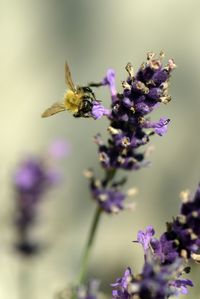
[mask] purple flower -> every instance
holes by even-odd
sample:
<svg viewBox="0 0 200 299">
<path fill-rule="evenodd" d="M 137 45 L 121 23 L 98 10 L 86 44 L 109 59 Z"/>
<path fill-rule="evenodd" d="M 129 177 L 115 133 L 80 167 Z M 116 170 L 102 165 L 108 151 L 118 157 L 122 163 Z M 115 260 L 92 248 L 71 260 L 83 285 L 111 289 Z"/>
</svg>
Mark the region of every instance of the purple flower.
<svg viewBox="0 0 200 299">
<path fill-rule="evenodd" d="M 134 207 L 134 203 L 132 202 L 126 203 L 126 201 L 127 197 L 131 196 L 135 196 L 136 193 L 137 195 L 137 190 L 138 189 L 134 188 L 129 189 L 126 193 L 122 192 L 119 187 L 123 185 L 126 181 L 126 179 L 116 182 L 116 181 L 112 183 L 112 185 L 108 187 L 107 184 L 106 180 L 104 180 L 96 179 L 92 171 L 88 169 L 85 173 L 85 176 L 89 179 L 90 185 L 90 191 L 93 198 L 98 204 L 104 212 L 109 213 L 117 213 L 122 210 L 127 209 L 131 209 L 131 211 Z"/>
<path fill-rule="evenodd" d="M 182 203 L 180 215 L 175 218 L 172 222 L 168 224 L 168 228 L 165 234 L 166 238 L 173 243 L 176 250 L 179 255 L 188 258 L 197 252 L 200 248 L 200 187 L 199 185 L 196 192 L 193 198 L 190 194 L 184 195 L 184 202 Z"/>
<path fill-rule="evenodd" d="M 126 271 L 122 277 L 117 279 L 116 283 L 112 284 L 113 289 L 113 298 L 120 299 L 130 299 L 135 297 L 142 299 L 164 299 L 181 294 L 187 294 L 188 288 L 193 286 L 192 280 L 182 278 L 182 275 L 189 273 L 188 260 L 190 257 L 199 262 L 200 256 L 196 253 L 200 248 L 200 184 L 194 196 L 185 191 L 181 193 L 183 201 L 180 215 L 175 218 L 172 222 L 167 224 L 167 231 L 162 234 L 159 240 L 154 237 L 154 229 L 149 225 L 145 231 L 139 231 L 138 234 L 137 240 L 143 247 L 145 255 L 145 261 L 144 266 L 140 275 L 134 276 L 129 268 Z"/>
<path fill-rule="evenodd" d="M 137 240 L 143 247 L 145 253 L 149 248 L 153 235 L 154 237 L 155 232 L 152 226 L 147 226 L 146 230 L 144 231 L 139 230 L 141 231 L 139 231 L 137 236 Z"/>
<path fill-rule="evenodd" d="M 152 238 L 151 241 L 151 246 L 154 252 L 154 254 L 160 261 L 162 263 L 170 264 L 174 262 L 179 256 L 173 241 L 168 239 L 166 235 L 166 233 L 162 234 L 159 240 L 155 238 Z"/>
<path fill-rule="evenodd" d="M 140 275 L 134 276 L 132 273 L 130 268 L 127 268 L 123 276 L 117 279 L 115 283 L 111 285 L 114 289 L 112 293 L 113 298 L 120 299 L 130 299 L 135 297 L 142 299 L 165 299 L 171 296 L 176 295 L 180 293 L 187 293 L 187 286 L 193 286 L 192 281 L 185 279 L 178 279 L 182 274 L 182 261 L 178 259 L 171 265 L 160 265 L 158 261 L 153 259 L 145 262 L 144 266 Z"/>
<path fill-rule="evenodd" d="M 106 76 L 102 81 L 103 86 L 104 85 L 108 85 L 111 93 L 111 96 L 114 98 L 117 94 L 115 82 L 115 71 L 112 69 L 108 69 Z"/>
<path fill-rule="evenodd" d="M 184 201 L 181 207 L 181 212 L 172 222 L 167 224 L 167 230 L 161 235 L 160 239 L 152 238 L 151 237 L 150 244 L 154 252 L 154 255 L 158 258 L 162 264 L 171 264 L 178 258 L 176 257 L 181 257 L 185 259 L 190 258 L 198 259 L 200 257 L 198 255 L 194 255 L 200 250 L 200 187 L 198 187 L 196 192 L 193 197 L 188 194 L 184 194 Z"/>
<path fill-rule="evenodd" d="M 105 189 L 101 188 L 103 189 L 97 189 L 92 191 L 93 196 L 98 202 L 101 207 L 105 212 L 110 213 L 116 213 L 120 210 L 123 210 L 124 208 L 124 201 L 126 197 L 123 193 L 117 190 L 113 189 Z"/>
<path fill-rule="evenodd" d="M 175 288 L 176 292 L 175 290 L 175 295 L 178 296 L 180 294 L 187 294 L 188 292 L 187 286 L 188 288 L 188 286 L 193 287 L 193 282 L 191 280 L 187 279 L 177 279 L 179 280 L 175 280 L 171 282 L 170 286 L 174 288 Z"/>
<path fill-rule="evenodd" d="M 14 181 L 16 189 L 20 190 L 22 192 L 28 192 L 36 194 L 36 193 L 39 194 L 43 192 L 46 188 L 54 182 L 55 181 L 50 178 L 53 178 L 52 171 L 49 173 L 44 164 L 43 161 L 37 158 L 33 157 L 26 159 L 21 164 L 17 169 L 14 175 Z M 55 175 L 56 177 L 56 173 L 55 171 Z"/>
<path fill-rule="evenodd" d="M 126 194 L 120 191 L 116 184 L 115 186 L 111 187 L 105 187 L 103 181 L 97 179 L 92 175 L 93 176 L 89 177 L 90 181 L 90 187 L 91 193 L 93 198 L 103 210 L 107 213 L 116 213 L 126 208 L 124 202 L 126 198 Z"/>
<path fill-rule="evenodd" d="M 92 111 L 91 113 L 94 119 L 98 119 L 105 115 L 107 115 L 108 117 L 109 113 L 109 110 L 104 107 L 100 102 L 96 101 L 94 101 L 93 104 Z"/>
<path fill-rule="evenodd" d="M 167 131 L 167 126 L 169 122 L 169 118 L 163 117 L 158 121 L 151 121 L 145 117 L 161 105 L 161 103 L 168 103 L 171 99 L 168 93 L 168 83 L 171 73 L 174 68 L 172 65 L 172 60 L 164 67 L 162 63 L 162 55 L 157 59 L 153 53 L 148 53 L 146 62 L 139 69 L 135 75 L 133 69 L 130 63 L 127 64 L 126 69 L 128 73 L 128 77 L 127 80 L 122 82 L 123 92 L 119 93 L 116 92 L 115 81 L 115 74 L 113 70 L 108 70 L 107 75 L 102 82 L 103 85 L 108 85 L 111 92 L 112 101 L 111 112 L 107 114 L 110 121 L 108 129 L 111 136 L 110 137 L 107 144 L 99 143 L 99 156 L 102 166 L 106 169 L 116 169 L 120 168 L 128 170 L 136 170 L 149 164 L 145 160 L 145 153 L 138 150 L 139 147 L 146 144 L 150 141 L 150 137 L 155 133 L 162 137 Z M 145 129 L 151 128 L 153 129 L 150 133 Z M 99 117 L 103 114 L 98 115 L 96 116 Z"/>
<path fill-rule="evenodd" d="M 144 124 L 144 128 L 153 128 L 155 133 L 159 135 L 160 136 L 164 136 L 162 135 L 166 134 L 167 130 L 167 126 L 170 120 L 168 118 L 164 117 L 161 117 L 159 121 L 155 122 L 145 121 Z"/>
<path fill-rule="evenodd" d="M 129 290 L 128 292 L 129 286 L 133 278 L 133 275 L 130 267 L 128 267 L 125 271 L 122 277 L 121 278 L 117 278 L 116 282 L 111 284 L 111 285 L 114 289 L 112 292 L 113 298 L 120 299 L 127 299 L 131 298 L 131 294 L 129 294 Z"/>
<path fill-rule="evenodd" d="M 30 229 L 34 223 L 37 215 L 37 208 L 38 204 L 46 193 L 54 186 L 60 181 L 60 174 L 55 167 L 48 165 L 45 160 L 40 157 L 31 157 L 22 161 L 14 173 L 13 182 L 15 190 L 16 208 L 15 220 L 16 228 L 18 239 L 17 243 L 15 247 L 22 255 L 30 255 L 34 254 L 38 252 L 40 246 L 31 238 Z M 58 142 L 51 146 L 49 150 L 53 157 L 60 158 L 64 153 L 64 147 L 66 153 L 66 144 Z"/>
</svg>

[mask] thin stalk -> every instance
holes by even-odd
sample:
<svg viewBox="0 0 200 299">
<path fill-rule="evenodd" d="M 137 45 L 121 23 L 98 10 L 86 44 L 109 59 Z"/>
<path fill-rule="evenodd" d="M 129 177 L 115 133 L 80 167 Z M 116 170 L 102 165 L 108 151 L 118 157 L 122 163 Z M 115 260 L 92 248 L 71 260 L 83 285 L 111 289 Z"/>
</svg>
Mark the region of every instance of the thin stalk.
<svg viewBox="0 0 200 299">
<path fill-rule="evenodd" d="M 102 212 L 102 209 L 98 206 L 97 206 L 93 219 L 90 229 L 88 238 L 83 254 L 81 262 L 80 270 L 78 278 L 78 284 L 82 284 L 84 282 L 88 268 L 89 260 L 92 247 L 94 243 L 95 236 L 96 234 L 97 228 L 99 224 Z M 103 181 L 103 185 L 105 188 L 108 184 L 114 177 L 116 173 L 116 169 L 112 169 L 107 171 L 106 172 L 105 180 Z"/>
<path fill-rule="evenodd" d="M 83 283 L 85 278 L 88 266 L 89 259 L 93 243 L 94 243 L 94 239 L 98 225 L 100 220 L 101 212 L 102 211 L 100 207 L 98 206 L 95 212 L 94 216 L 90 230 L 88 239 L 83 255 L 80 270 L 79 276 L 78 283 L 81 284 Z"/>
</svg>

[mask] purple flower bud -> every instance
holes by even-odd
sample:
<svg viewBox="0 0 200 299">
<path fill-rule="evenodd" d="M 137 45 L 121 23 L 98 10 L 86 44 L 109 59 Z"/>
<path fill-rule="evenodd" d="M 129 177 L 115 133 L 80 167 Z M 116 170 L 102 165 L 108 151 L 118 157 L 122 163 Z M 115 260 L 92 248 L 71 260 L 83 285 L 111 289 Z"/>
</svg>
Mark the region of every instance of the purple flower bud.
<svg viewBox="0 0 200 299">
<path fill-rule="evenodd" d="M 180 294 L 187 294 L 188 292 L 187 286 L 188 288 L 188 286 L 193 287 L 193 282 L 191 280 L 187 279 L 180 279 L 178 280 L 172 281 L 171 286 L 175 288 L 176 290 L 175 295 L 178 296 Z"/>
<path fill-rule="evenodd" d="M 157 88 L 155 87 L 150 89 L 148 94 L 148 98 L 155 100 L 158 100 L 162 94 L 162 92 L 160 88 Z"/>
<path fill-rule="evenodd" d="M 167 70 L 163 69 L 162 70 L 158 70 L 157 73 L 156 71 L 152 78 L 153 82 L 158 86 L 158 85 L 162 84 L 162 83 L 167 81 L 169 77 L 169 72 L 168 74 Z"/>
<path fill-rule="evenodd" d="M 124 201 L 126 197 L 126 195 L 119 191 L 113 188 L 114 189 L 106 189 L 98 187 L 93 186 L 92 189 L 92 194 L 95 200 L 97 200 L 97 201 L 103 210 L 108 213 L 116 213 L 124 209 Z"/>
<path fill-rule="evenodd" d="M 127 97 L 123 98 L 122 102 L 123 100 L 123 105 L 128 108 L 134 107 L 133 106 L 133 101 L 132 101 L 128 98 Z"/>
</svg>

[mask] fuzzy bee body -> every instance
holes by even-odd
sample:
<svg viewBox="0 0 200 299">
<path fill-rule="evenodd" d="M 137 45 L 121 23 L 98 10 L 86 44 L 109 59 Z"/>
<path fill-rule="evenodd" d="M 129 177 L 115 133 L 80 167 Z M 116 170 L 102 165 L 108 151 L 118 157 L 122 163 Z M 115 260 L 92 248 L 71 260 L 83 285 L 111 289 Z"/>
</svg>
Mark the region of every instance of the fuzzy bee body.
<svg viewBox="0 0 200 299">
<path fill-rule="evenodd" d="M 42 113 L 42 117 L 48 117 L 53 115 L 59 112 L 65 111 L 66 110 L 72 112 L 75 117 L 89 117 L 91 113 L 93 105 L 93 101 L 95 100 L 95 96 L 93 92 L 90 87 L 86 86 L 82 87 L 76 87 L 73 82 L 71 77 L 71 73 L 69 67 L 67 63 L 65 63 L 65 81 L 68 88 L 65 93 L 64 96 L 63 102 L 59 103 L 59 102 L 54 103 L 53 105 L 48 108 Z"/>
</svg>

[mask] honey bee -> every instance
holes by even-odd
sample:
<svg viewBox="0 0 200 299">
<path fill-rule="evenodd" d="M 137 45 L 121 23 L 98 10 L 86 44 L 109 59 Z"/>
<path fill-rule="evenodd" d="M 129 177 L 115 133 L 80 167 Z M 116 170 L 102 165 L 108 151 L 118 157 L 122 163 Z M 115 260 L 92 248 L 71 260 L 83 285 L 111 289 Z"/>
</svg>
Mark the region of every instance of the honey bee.
<svg viewBox="0 0 200 299">
<path fill-rule="evenodd" d="M 78 117 L 90 117 L 93 105 L 93 101 L 96 100 L 95 96 L 92 90 L 89 86 L 75 86 L 75 85 L 72 79 L 71 74 L 69 67 L 67 63 L 65 63 L 65 82 L 68 88 L 65 93 L 64 96 L 63 102 L 57 102 L 55 103 L 44 111 L 41 116 L 44 117 L 42 118 L 48 117 L 60 112 L 67 110 L 73 113 L 73 116 Z"/>
</svg>

